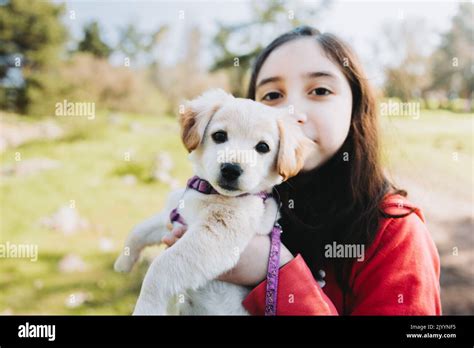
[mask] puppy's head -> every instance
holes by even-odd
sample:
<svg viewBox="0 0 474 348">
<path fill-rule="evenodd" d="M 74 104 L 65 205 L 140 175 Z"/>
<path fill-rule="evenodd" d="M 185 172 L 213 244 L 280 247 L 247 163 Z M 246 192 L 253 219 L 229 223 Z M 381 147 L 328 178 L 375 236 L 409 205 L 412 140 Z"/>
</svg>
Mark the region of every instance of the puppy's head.
<svg viewBox="0 0 474 348">
<path fill-rule="evenodd" d="M 302 169 L 307 156 L 316 155 L 314 143 L 306 137 L 294 118 L 290 117 L 285 110 L 273 108 L 247 99 L 236 98 L 221 90 L 211 90 L 186 104 L 185 111 L 180 117 L 183 143 L 188 151 L 196 174 L 205 179 L 221 194 L 235 196 L 244 193 L 256 193 L 270 188 L 295 175 Z"/>
</svg>

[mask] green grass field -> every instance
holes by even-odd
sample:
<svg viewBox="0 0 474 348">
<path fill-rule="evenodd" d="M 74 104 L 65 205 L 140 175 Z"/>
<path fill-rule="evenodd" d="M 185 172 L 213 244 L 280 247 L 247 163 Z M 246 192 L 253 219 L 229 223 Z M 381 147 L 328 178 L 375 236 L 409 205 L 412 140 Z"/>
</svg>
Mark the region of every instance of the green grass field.
<svg viewBox="0 0 474 348">
<path fill-rule="evenodd" d="M 423 180 L 430 185 L 442 190 L 454 192 L 472 200 L 472 182 L 474 137 L 474 114 L 463 114 L 446 111 L 432 111 L 422 110 L 419 118 L 401 117 L 381 117 L 383 148 L 383 158 L 385 166 L 392 172 L 418 180 Z"/>
<path fill-rule="evenodd" d="M 23 159 L 46 157 L 61 162 L 60 168 L 40 172 L 27 177 L 1 177 L 1 241 L 20 244 L 38 244 L 38 262 L 32 262 L 26 259 L 0 259 L 0 312 L 27 313 L 82 314 L 126 314 L 132 311 L 146 267 L 145 263 L 128 276 L 114 273 L 112 267 L 127 234 L 134 224 L 159 211 L 169 190 L 169 186 L 148 179 L 154 156 L 159 150 L 165 150 L 173 157 L 174 167 L 171 171 L 172 176 L 184 183 L 190 173 L 186 152 L 179 139 L 177 122 L 172 118 L 165 117 L 157 118 L 134 115 L 123 116 L 120 124 L 110 125 L 103 114 L 92 121 L 81 119 L 61 119 L 60 125 L 71 130 L 64 140 L 32 142 L 2 153 L 2 166 L 15 163 L 15 155 L 18 151 Z M 59 207 L 70 204 L 71 200 L 75 200 L 75 206 L 81 216 L 89 220 L 89 228 L 69 236 L 41 226 L 39 220 L 54 213 Z M 57 266 L 63 256 L 70 253 L 80 256 L 88 266 L 84 272 L 60 273 Z M 66 306 L 66 302 L 73 300 L 77 293 L 85 294 L 87 299 L 80 307 Z M 99 238 L 108 238 L 114 242 L 114 249 L 103 252 L 99 246 Z M 124 174 L 135 174 L 138 180 L 136 185 L 125 185 L 120 176 Z M 140 124 L 140 131 L 131 131 L 132 124 Z M 130 161 L 126 161 L 126 152 L 130 152 Z M 16 117 L 10 115 L 10 120 L 14 122 Z"/>
<path fill-rule="evenodd" d="M 51 141 L 34 141 L 2 153 L 0 163 L 2 167 L 15 163 L 15 156 L 19 151 L 22 159 L 45 157 L 59 161 L 61 167 L 26 176 L 2 176 L 0 184 L 1 219 L 0 242 L 37 244 L 39 255 L 36 263 L 26 259 L 5 258 L 0 260 L 0 313 L 29 314 L 130 314 L 134 306 L 147 265 L 144 261 L 129 275 L 115 274 L 112 268 L 126 235 L 135 224 L 160 210 L 170 189 L 167 185 L 149 179 L 154 156 L 159 151 L 167 151 L 174 159 L 174 167 L 170 173 L 183 185 L 191 172 L 186 153 L 178 137 L 178 126 L 175 118 L 123 115 L 119 123 L 111 124 L 103 112 L 93 120 L 73 118 L 55 120 L 70 133 L 62 139 Z M 385 162 L 394 168 L 403 168 L 403 172 L 439 171 L 460 185 L 469 185 L 472 175 L 473 146 L 472 141 L 473 114 L 456 114 L 442 111 L 424 112 L 418 120 L 392 117 L 382 119 L 384 134 Z M 43 227 L 39 222 L 42 217 L 52 215 L 59 207 L 70 204 L 71 200 L 75 202 L 75 206 L 80 215 L 89 221 L 89 227 L 71 236 Z M 61 273 L 58 266 L 61 259 L 71 253 L 80 256 L 88 266 L 83 272 Z M 139 179 L 135 185 L 126 185 L 122 178 L 123 174 L 133 174 Z M 105 251 L 100 246 L 100 238 L 107 238 L 113 241 L 113 249 Z M 85 294 L 86 300 L 78 306 L 67 306 L 79 294 Z M 2 117 L 10 122 L 18 122 L 19 116 L 2 114 Z M 452 162 L 453 151 L 458 153 L 459 161 Z M 130 161 L 125 160 L 126 151 L 131 151 Z M 132 130 L 139 123 L 139 130 Z"/>
</svg>

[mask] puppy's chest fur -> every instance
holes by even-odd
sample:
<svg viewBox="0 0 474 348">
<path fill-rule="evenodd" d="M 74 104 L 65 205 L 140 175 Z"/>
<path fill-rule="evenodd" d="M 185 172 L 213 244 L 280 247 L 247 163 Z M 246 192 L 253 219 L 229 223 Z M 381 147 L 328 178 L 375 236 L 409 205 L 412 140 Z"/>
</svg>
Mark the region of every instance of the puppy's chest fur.
<svg viewBox="0 0 474 348">
<path fill-rule="evenodd" d="M 238 261 L 239 253 L 243 251 L 252 237 L 256 234 L 266 235 L 270 233 L 274 223 L 278 217 L 278 208 L 274 199 L 270 198 L 265 201 L 260 197 L 253 195 L 241 197 L 230 197 L 218 195 L 207 195 L 194 191 L 187 190 L 181 197 L 177 205 L 180 214 L 188 225 L 188 229 L 195 227 L 202 233 L 209 234 L 209 243 L 217 243 L 208 247 L 207 253 L 215 248 L 225 248 L 229 250 L 228 255 L 229 259 L 235 260 L 234 265 Z M 242 305 L 243 299 L 248 295 L 250 288 L 216 280 L 210 280 L 207 284 L 197 289 L 188 289 L 185 294 L 175 296 L 168 306 L 169 314 L 193 315 L 214 314 L 242 315 L 248 314 Z M 229 260 L 215 260 L 220 263 Z"/>
</svg>

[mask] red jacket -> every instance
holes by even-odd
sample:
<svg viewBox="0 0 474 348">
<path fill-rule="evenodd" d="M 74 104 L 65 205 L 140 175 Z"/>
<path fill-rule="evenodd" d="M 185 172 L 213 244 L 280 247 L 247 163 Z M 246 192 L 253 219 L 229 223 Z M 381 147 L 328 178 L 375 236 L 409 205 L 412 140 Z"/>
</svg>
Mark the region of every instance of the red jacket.
<svg viewBox="0 0 474 348">
<path fill-rule="evenodd" d="M 277 315 L 337 315 L 346 313 L 352 315 L 441 315 L 439 276 L 440 272 L 439 255 L 424 221 L 424 215 L 402 195 L 391 195 L 385 197 L 382 207 L 386 213 L 395 215 L 407 213 L 410 208 L 416 208 L 415 212 L 403 218 L 381 218 L 378 231 L 374 241 L 365 251 L 364 261 L 355 261 L 351 271 L 350 280 L 352 287 L 352 294 L 346 294 L 345 308 L 343 308 L 343 295 L 335 279 L 334 274 L 330 269 L 326 269 L 325 286 L 321 288 L 300 254 L 280 269 L 277 302 Z M 266 281 L 262 281 L 244 300 L 243 305 L 253 315 L 264 315 Z"/>
</svg>

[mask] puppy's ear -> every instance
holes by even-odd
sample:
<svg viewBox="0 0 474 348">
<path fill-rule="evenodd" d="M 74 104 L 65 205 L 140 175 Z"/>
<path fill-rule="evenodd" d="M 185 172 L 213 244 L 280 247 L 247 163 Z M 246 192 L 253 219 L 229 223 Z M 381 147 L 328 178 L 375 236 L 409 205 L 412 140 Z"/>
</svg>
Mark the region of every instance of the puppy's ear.
<svg viewBox="0 0 474 348">
<path fill-rule="evenodd" d="M 224 103 L 235 98 L 221 89 L 215 89 L 206 92 L 197 98 L 193 100 L 186 102 L 184 112 L 180 114 L 179 120 L 181 127 L 181 136 L 183 143 L 188 151 L 191 152 L 199 146 L 202 140 L 206 128 L 214 114 L 222 107 Z"/>
<path fill-rule="evenodd" d="M 277 172 L 282 176 L 284 181 L 298 174 L 298 173 L 303 167 L 305 161 L 315 148 L 313 141 L 306 137 L 295 119 L 286 116 L 277 120 L 280 136 L 279 152 L 277 159 Z"/>
</svg>

